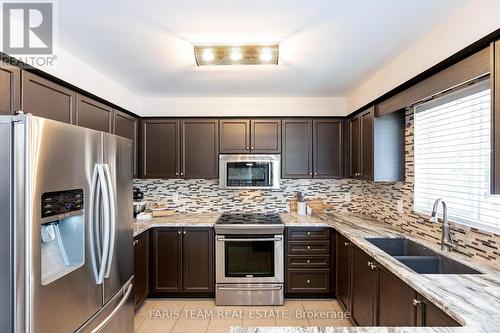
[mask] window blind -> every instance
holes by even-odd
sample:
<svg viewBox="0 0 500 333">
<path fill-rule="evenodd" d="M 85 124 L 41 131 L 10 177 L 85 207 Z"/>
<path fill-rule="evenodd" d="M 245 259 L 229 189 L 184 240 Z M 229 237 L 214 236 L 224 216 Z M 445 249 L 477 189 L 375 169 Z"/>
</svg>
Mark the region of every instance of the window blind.
<svg viewBox="0 0 500 333">
<path fill-rule="evenodd" d="M 448 205 L 448 215 L 450 220 L 477 228 L 495 232 L 500 231 L 500 196 L 490 196 L 491 122 L 491 98 L 489 80 L 483 81 L 423 103 L 414 108 L 415 170 L 415 189 L 414 208 L 416 212 L 430 214 L 435 200 L 442 197 Z"/>
</svg>

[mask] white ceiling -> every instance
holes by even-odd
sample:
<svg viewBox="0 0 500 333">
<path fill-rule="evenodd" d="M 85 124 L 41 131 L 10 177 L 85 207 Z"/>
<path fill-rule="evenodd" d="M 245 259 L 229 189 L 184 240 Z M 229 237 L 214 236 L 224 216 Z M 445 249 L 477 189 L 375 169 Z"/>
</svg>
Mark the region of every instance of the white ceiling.
<svg viewBox="0 0 500 333">
<path fill-rule="evenodd" d="M 56 43 L 60 46 L 139 96 L 200 96 L 344 96 L 388 62 L 442 22 L 455 10 L 464 4 L 466 0 L 257 0 L 250 1 L 200 0 L 122 0 L 118 1 L 86 0 L 65 0 L 56 2 Z M 276 66 L 236 66 L 196 67 L 191 43 L 242 42 L 280 41 L 280 64 Z"/>
</svg>

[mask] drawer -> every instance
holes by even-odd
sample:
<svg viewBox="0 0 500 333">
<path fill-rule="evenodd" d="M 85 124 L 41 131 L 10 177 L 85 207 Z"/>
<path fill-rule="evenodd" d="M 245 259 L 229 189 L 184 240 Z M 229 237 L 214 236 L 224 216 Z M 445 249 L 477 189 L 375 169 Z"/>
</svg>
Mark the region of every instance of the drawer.
<svg viewBox="0 0 500 333">
<path fill-rule="evenodd" d="M 301 269 L 289 269 L 287 272 L 287 293 L 312 293 L 316 294 L 321 293 L 330 293 L 330 269 L 317 269 L 313 270 Z"/>
<path fill-rule="evenodd" d="M 302 255 L 287 256 L 288 268 L 330 268 L 330 255 L 308 255 L 310 256 Z"/>
<path fill-rule="evenodd" d="M 317 254 L 330 255 L 330 241 L 289 241 L 287 243 L 288 255 L 301 254 Z"/>
<path fill-rule="evenodd" d="M 320 227 L 288 227 L 287 232 L 288 240 L 292 241 L 299 240 L 330 240 L 330 228 Z"/>
</svg>

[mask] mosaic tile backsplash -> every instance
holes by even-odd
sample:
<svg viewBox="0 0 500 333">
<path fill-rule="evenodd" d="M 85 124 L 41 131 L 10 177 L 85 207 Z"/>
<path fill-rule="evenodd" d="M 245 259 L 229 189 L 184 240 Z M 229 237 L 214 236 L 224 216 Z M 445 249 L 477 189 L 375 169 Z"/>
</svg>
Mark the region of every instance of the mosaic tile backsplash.
<svg viewBox="0 0 500 333">
<path fill-rule="evenodd" d="M 387 183 L 371 182 L 347 179 L 339 180 L 293 180 L 285 179 L 281 181 L 280 190 L 268 191 L 254 190 L 240 191 L 218 189 L 218 180 L 140 179 L 134 180 L 134 185 L 140 187 L 145 194 L 145 200 L 160 200 L 168 202 L 168 208 L 181 212 L 288 212 L 290 204 L 290 200 L 294 198 L 297 191 L 302 191 L 307 199 L 319 199 L 327 206 L 326 211 L 360 213 L 375 217 L 378 221 L 398 228 L 403 232 L 439 244 L 441 235 L 441 224 L 429 222 L 428 217 L 413 212 L 414 165 L 413 129 L 413 112 L 408 110 L 406 116 L 406 182 Z M 500 265 L 500 235 L 487 232 L 451 223 L 452 238 L 458 245 L 457 251 L 476 259 Z M 403 203 L 403 213 L 398 213 L 397 204 L 400 199 Z M 178 200 L 174 203 L 173 198 L 174 193 L 178 193 Z"/>
</svg>

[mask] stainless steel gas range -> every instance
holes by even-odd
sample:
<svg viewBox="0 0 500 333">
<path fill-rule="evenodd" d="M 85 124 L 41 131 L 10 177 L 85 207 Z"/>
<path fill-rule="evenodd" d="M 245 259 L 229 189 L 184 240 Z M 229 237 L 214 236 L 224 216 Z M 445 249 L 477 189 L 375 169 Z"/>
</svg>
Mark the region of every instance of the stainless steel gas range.
<svg viewBox="0 0 500 333">
<path fill-rule="evenodd" d="M 278 214 L 222 214 L 215 225 L 216 241 L 216 305 L 282 305 L 284 300 L 284 225 Z"/>
</svg>

